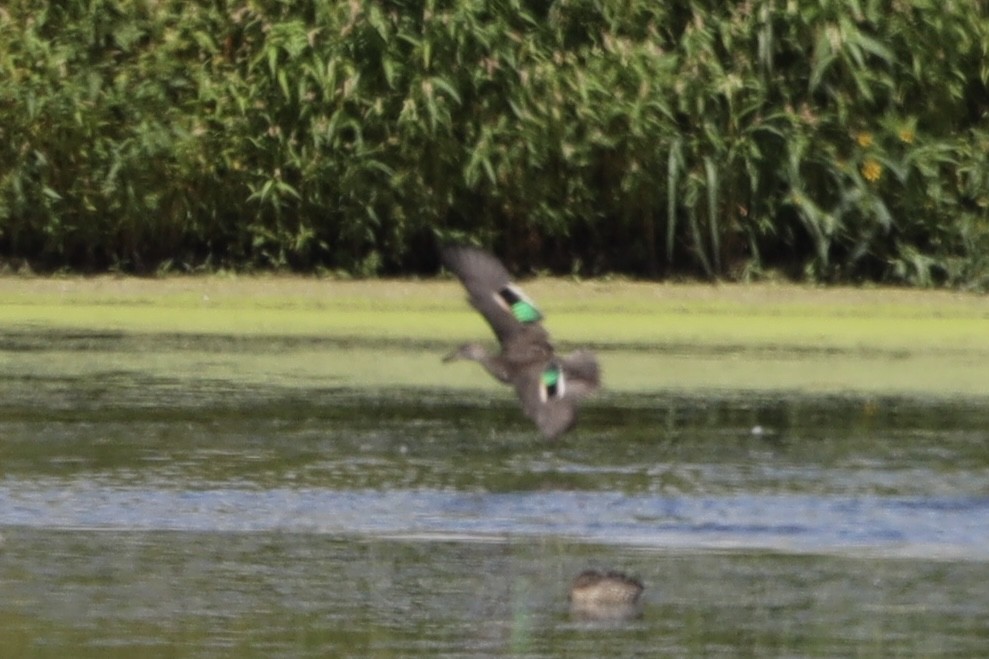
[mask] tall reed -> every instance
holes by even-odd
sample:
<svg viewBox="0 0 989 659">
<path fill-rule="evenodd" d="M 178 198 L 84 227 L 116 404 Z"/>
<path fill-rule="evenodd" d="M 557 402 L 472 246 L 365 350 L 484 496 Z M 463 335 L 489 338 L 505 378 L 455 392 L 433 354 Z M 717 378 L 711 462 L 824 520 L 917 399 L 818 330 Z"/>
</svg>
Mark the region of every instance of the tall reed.
<svg viewBox="0 0 989 659">
<path fill-rule="evenodd" d="M 42 268 L 139 271 L 206 267 L 324 269 L 360 275 L 431 270 L 435 240 L 474 240 L 494 247 L 517 265 L 593 274 L 616 271 L 640 275 L 745 279 L 781 274 L 818 281 L 886 281 L 918 285 L 987 286 L 989 277 L 989 11 L 984 0 L 939 4 L 923 0 L 767 0 L 602 3 L 595 0 L 441 2 L 437 0 L 352 0 L 336 3 L 259 0 L 69 0 L 61 3 L 15 0 L 0 9 L 0 256 Z"/>
</svg>

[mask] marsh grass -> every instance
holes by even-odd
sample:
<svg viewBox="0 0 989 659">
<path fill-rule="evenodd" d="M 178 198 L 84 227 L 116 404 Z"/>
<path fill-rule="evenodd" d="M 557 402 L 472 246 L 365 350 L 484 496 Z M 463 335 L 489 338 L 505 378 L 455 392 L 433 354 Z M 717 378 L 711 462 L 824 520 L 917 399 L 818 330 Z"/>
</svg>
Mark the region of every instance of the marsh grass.
<svg viewBox="0 0 989 659">
<path fill-rule="evenodd" d="M 203 277 L 154 280 L 120 278 L 0 279 L 1 332 L 5 372 L 16 377 L 37 372 L 83 378 L 114 372 L 138 373 L 179 382 L 227 382 L 280 389 L 298 387 L 495 389 L 479 370 L 461 366 L 440 367 L 439 358 L 454 345 L 470 339 L 494 342 L 486 325 L 465 303 L 460 285 L 447 281 L 344 282 L 282 277 L 235 278 Z M 577 282 L 545 279 L 527 283 L 527 290 L 544 305 L 550 329 L 563 349 L 590 344 L 600 353 L 610 393 L 673 391 L 758 391 L 896 394 L 919 396 L 982 396 L 989 391 L 989 373 L 982 367 L 989 355 L 989 300 L 975 295 L 883 289 L 827 289 L 772 285 L 750 286 L 656 285 L 631 282 Z"/>
<path fill-rule="evenodd" d="M 170 1 L 109 3 L 99 0 L 20 0 L 0 12 L 0 266 L 140 273 L 270 269 L 369 275 L 435 271 L 435 238 L 489 244 L 515 264 L 595 275 L 611 272 L 743 280 L 778 275 L 824 282 L 886 281 L 916 285 L 989 286 L 989 131 L 987 125 L 989 23 L 983 3 L 869 2 L 806 0 L 723 3 L 680 0 L 443 3 L 391 0 L 322 3 Z"/>
</svg>

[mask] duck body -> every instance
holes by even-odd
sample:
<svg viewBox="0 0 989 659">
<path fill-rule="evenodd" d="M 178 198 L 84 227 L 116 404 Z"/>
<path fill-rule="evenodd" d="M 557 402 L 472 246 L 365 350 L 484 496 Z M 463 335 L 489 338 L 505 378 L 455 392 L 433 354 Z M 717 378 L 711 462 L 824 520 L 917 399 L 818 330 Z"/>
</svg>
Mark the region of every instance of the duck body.
<svg viewBox="0 0 989 659">
<path fill-rule="evenodd" d="M 611 571 L 587 570 L 577 576 L 572 584 L 569 595 L 571 614 L 579 618 L 597 620 L 620 620 L 638 617 L 642 612 L 640 597 L 644 589 L 642 582 L 621 572 Z"/>
<path fill-rule="evenodd" d="M 513 386 L 525 413 L 548 438 L 554 439 L 574 426 L 578 402 L 600 386 L 600 370 L 595 356 L 590 351 L 578 351 L 566 356 L 556 355 L 548 333 L 542 325 L 543 315 L 535 304 L 512 280 L 508 272 L 496 257 L 480 249 L 463 246 L 447 246 L 442 251 L 442 259 L 445 266 L 455 274 L 467 290 L 470 303 L 486 320 L 494 332 L 502 350 L 494 355 L 478 343 L 465 344 L 446 357 L 444 361 L 463 359 L 477 361 L 498 381 Z"/>
<path fill-rule="evenodd" d="M 644 589 L 642 582 L 621 572 L 612 571 L 586 570 L 576 577 L 571 587 L 570 596 L 571 603 L 576 604 L 601 606 L 612 605 L 628 605 L 637 603 L 638 599 Z"/>
</svg>

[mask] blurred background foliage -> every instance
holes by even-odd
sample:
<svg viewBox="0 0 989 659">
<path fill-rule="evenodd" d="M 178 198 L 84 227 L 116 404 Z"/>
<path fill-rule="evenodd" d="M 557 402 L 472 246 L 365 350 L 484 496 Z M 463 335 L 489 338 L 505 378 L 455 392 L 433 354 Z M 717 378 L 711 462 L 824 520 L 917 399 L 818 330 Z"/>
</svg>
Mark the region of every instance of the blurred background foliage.
<svg viewBox="0 0 989 659">
<path fill-rule="evenodd" d="M 435 272 L 437 241 L 470 241 L 493 248 L 515 268 L 577 274 L 740 279 L 780 276 L 824 282 L 880 282 L 989 288 L 989 3 L 985 0 L 716 0 L 555 0 L 347 0 L 336 2 L 269 0 L 10 0 L 0 8 L 0 257 L 9 269 L 151 272 L 231 268 L 337 272 L 356 276 Z"/>
</svg>

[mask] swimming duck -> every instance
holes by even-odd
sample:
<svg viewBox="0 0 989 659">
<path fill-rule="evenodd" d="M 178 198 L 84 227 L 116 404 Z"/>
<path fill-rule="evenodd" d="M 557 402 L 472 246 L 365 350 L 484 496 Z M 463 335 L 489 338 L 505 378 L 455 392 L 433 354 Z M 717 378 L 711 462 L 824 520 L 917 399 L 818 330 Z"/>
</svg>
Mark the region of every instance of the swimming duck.
<svg viewBox="0 0 989 659">
<path fill-rule="evenodd" d="M 577 576 L 572 584 L 569 595 L 571 613 L 582 617 L 599 619 L 606 618 L 630 618 L 640 614 L 639 598 L 644 589 L 642 582 L 621 572 L 612 571 L 586 570 Z"/>
</svg>

